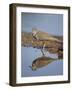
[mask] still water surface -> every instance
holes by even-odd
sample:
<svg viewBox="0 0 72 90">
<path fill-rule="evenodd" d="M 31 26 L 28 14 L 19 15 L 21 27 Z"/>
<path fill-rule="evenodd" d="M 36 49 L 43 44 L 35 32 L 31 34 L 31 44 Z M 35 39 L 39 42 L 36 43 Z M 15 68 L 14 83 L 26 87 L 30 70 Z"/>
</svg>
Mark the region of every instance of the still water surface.
<svg viewBox="0 0 72 90">
<path fill-rule="evenodd" d="M 40 50 L 41 49 L 37 49 L 32 47 L 21 47 L 21 75 L 22 77 L 26 77 L 39 76 L 48 76 L 61 75 L 63 74 L 63 60 L 58 60 L 54 61 L 47 65 L 43 67 L 38 69 L 35 71 L 34 71 L 29 67 L 32 66 L 32 62 L 37 58 L 42 56 L 42 54 Z M 48 56 L 53 58 L 57 58 L 57 55 L 55 54 L 48 54 Z"/>
</svg>

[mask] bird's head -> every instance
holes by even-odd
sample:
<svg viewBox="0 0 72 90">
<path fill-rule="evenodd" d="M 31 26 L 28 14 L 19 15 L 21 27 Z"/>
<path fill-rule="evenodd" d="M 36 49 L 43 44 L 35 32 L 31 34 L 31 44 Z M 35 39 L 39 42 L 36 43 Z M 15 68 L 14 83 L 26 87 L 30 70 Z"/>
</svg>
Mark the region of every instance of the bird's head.
<svg viewBox="0 0 72 90">
<path fill-rule="evenodd" d="M 38 31 L 37 28 L 32 28 L 32 35 L 35 36 L 36 35 Z"/>
</svg>

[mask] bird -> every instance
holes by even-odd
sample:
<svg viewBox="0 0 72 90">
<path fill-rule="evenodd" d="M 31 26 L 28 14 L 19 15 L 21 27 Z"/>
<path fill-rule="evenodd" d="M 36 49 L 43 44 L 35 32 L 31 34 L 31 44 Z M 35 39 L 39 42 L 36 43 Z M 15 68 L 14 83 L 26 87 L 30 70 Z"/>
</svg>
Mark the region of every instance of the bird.
<svg viewBox="0 0 72 90">
<path fill-rule="evenodd" d="M 32 33 L 33 37 L 37 40 L 49 40 L 53 41 L 62 42 L 60 40 L 54 37 L 48 33 L 46 32 L 41 31 L 36 28 L 32 28 Z"/>
<path fill-rule="evenodd" d="M 47 56 L 46 55 L 48 51 L 53 53 L 57 53 L 60 52 L 59 48 L 62 47 L 63 43 L 63 41 L 59 39 L 61 37 L 54 36 L 46 32 L 44 32 L 40 30 L 39 30 L 36 28 L 32 28 L 32 35 L 34 40 L 40 41 L 44 42 L 42 44 L 41 52 L 43 56 Z M 49 44 L 49 45 L 48 47 L 46 43 L 47 41 Z M 46 42 L 45 42 L 45 41 L 46 41 Z"/>
</svg>

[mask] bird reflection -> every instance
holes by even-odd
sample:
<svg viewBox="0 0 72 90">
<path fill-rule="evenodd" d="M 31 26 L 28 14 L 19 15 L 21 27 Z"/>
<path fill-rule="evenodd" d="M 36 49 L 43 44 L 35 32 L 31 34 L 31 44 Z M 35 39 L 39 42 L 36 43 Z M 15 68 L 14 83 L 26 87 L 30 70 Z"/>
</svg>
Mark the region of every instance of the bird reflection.
<svg viewBox="0 0 72 90">
<path fill-rule="evenodd" d="M 53 62 L 57 60 L 58 60 L 58 59 L 47 57 L 40 57 L 36 59 L 32 62 L 32 66 L 29 67 L 34 71 L 35 71 L 40 68 L 44 67 Z"/>
</svg>

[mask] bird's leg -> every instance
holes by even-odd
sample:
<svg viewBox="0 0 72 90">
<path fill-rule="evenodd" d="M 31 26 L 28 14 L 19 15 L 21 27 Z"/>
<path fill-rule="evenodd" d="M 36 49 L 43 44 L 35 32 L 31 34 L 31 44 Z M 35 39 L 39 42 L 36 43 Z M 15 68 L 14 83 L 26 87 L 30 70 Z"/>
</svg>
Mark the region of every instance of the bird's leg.
<svg viewBox="0 0 72 90">
<path fill-rule="evenodd" d="M 45 56 L 44 50 L 45 48 L 45 43 L 43 43 L 43 46 L 41 50 L 43 56 Z"/>
<path fill-rule="evenodd" d="M 42 47 L 41 51 L 43 56 L 45 56 L 43 49 Z"/>
</svg>

